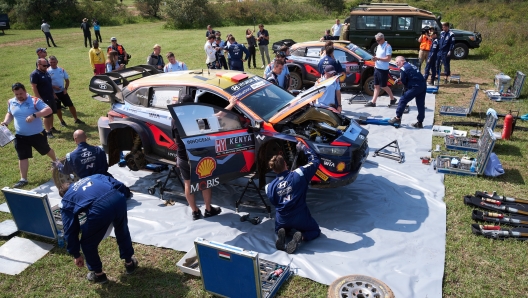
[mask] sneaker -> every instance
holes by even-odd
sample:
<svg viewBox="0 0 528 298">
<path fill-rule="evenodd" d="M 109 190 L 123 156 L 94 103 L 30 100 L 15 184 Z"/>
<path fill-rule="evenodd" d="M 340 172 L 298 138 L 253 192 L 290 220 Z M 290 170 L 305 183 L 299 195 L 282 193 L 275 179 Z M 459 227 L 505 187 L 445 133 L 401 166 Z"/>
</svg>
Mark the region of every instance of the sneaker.
<svg viewBox="0 0 528 298">
<path fill-rule="evenodd" d="M 389 120 L 388 121 L 389 124 L 396 126 L 400 126 L 401 124 L 401 118 L 394 117 Z"/>
<path fill-rule="evenodd" d="M 376 107 L 376 103 L 375 103 L 371 101 L 368 102 L 363 106 L 368 107 Z"/>
<path fill-rule="evenodd" d="M 423 123 L 421 122 L 417 122 L 413 124 L 412 123 L 412 127 L 417 128 L 423 128 Z"/>
<path fill-rule="evenodd" d="M 286 235 L 285 230 L 286 229 L 282 228 L 280 230 L 279 228 L 277 235 L 278 235 L 278 239 L 277 239 L 275 244 L 277 250 L 285 251 L 285 237 Z"/>
<path fill-rule="evenodd" d="M 301 232 L 297 231 L 293 236 L 293 239 L 287 244 L 286 248 L 286 252 L 289 254 L 290 254 L 294 253 L 300 244 L 302 240 L 302 236 Z"/>
<path fill-rule="evenodd" d="M 192 213 L 193 221 L 196 220 L 200 219 L 202 216 L 202 214 L 200 210 L 193 212 Z"/>
<path fill-rule="evenodd" d="M 211 206 L 211 210 L 208 211 L 208 210 L 205 211 L 204 216 L 206 218 L 214 216 L 220 214 L 221 212 L 222 211 L 220 207 L 215 207 Z"/>
<path fill-rule="evenodd" d="M 261 69 L 264 69 L 265 67 L 265 65 L 262 65 Z"/>
<path fill-rule="evenodd" d="M 65 121 L 60 121 L 62 127 L 67 127 L 67 125 Z"/>
<path fill-rule="evenodd" d="M 22 179 L 18 181 L 14 186 L 14 188 L 19 188 L 24 186 L 28 184 L 28 181 L 26 180 L 22 180 Z"/>
<path fill-rule="evenodd" d="M 58 130 L 53 127 L 51 129 L 52 134 L 53 133 L 60 133 L 62 132 Z"/>
<path fill-rule="evenodd" d="M 61 106 L 61 109 L 63 110 L 67 110 L 69 109 L 65 106 Z"/>
<path fill-rule="evenodd" d="M 54 137 L 53 133 L 50 131 L 51 132 L 47 132 L 47 138 L 49 139 L 53 139 Z"/>
<path fill-rule="evenodd" d="M 138 260 L 134 257 L 136 256 L 132 256 L 131 259 L 132 263 L 128 265 L 125 262 L 126 274 L 131 274 L 135 272 L 135 271 L 138 267 Z"/>
<path fill-rule="evenodd" d="M 397 100 L 396 99 L 392 99 L 392 101 L 391 99 L 389 105 L 396 105 L 397 104 Z"/>
<path fill-rule="evenodd" d="M 78 119 L 73 122 L 76 124 L 87 124 L 85 122 L 79 119 Z"/>
<path fill-rule="evenodd" d="M 89 281 L 100 284 L 104 284 L 108 282 L 108 279 L 105 273 L 104 273 L 101 275 L 97 275 L 94 271 L 90 271 L 86 277 Z"/>
</svg>

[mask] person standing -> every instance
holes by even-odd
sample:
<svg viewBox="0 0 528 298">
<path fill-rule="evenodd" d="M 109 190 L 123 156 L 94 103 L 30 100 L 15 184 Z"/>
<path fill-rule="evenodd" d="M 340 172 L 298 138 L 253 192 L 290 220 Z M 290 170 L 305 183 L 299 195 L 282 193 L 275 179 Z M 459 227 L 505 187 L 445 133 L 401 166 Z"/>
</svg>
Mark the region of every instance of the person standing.
<svg viewBox="0 0 528 298">
<path fill-rule="evenodd" d="M 345 72 L 340 62 L 334 59 L 333 55 L 334 51 L 333 41 L 327 41 L 324 50 L 325 48 L 325 56 L 320 59 L 318 66 L 319 73 L 323 76 L 324 76 L 325 72 L 325 67 L 328 65 L 332 65 L 337 73 L 343 73 Z"/>
<path fill-rule="evenodd" d="M 431 35 L 429 32 L 429 27 L 427 26 L 422 29 L 423 30 L 422 34 L 418 39 L 419 44 L 420 42 L 419 59 L 419 65 L 420 65 L 419 69 L 421 72 L 421 66 L 423 62 L 423 61 L 427 61 L 429 54 L 430 48 L 431 50 L 432 40 Z"/>
<path fill-rule="evenodd" d="M 268 65 L 270 63 L 270 59 L 268 47 L 269 43 L 269 35 L 268 31 L 264 29 L 264 25 L 263 24 L 259 24 L 259 30 L 257 34 L 257 38 L 258 42 L 259 50 L 261 54 L 262 62 L 263 64 L 261 68 L 265 67 L 266 63 L 264 58 L 266 57 Z"/>
<path fill-rule="evenodd" d="M 91 45 L 92 44 L 91 37 L 91 33 L 90 29 L 91 25 L 88 23 L 88 19 L 86 18 L 84 18 L 82 23 L 81 24 L 81 29 L 83 30 L 84 40 L 85 47 L 87 47 Z"/>
<path fill-rule="evenodd" d="M 234 36 L 231 36 L 229 40 L 231 44 L 227 49 L 230 57 L 231 57 L 230 65 L 230 69 L 233 70 L 244 71 L 244 62 L 248 60 L 248 56 L 250 56 L 250 54 L 247 48 L 242 44 L 238 44 Z M 242 60 L 242 57 L 245 52 L 245 56 Z"/>
<path fill-rule="evenodd" d="M 66 183 L 60 186 L 59 193 L 62 198 L 61 214 L 68 254 L 73 255 L 75 265 L 80 268 L 84 267 L 84 259 L 81 253 L 81 248 L 86 260 L 86 265 L 90 271 L 86 278 L 92 282 L 102 284 L 109 282 L 104 271 L 98 251 L 98 246 L 103 239 L 109 227 L 112 223 L 120 254 L 120 258 L 125 260 L 124 266 L 127 274 L 133 274 L 138 267 L 138 261 L 134 255 L 134 251 L 128 226 L 127 209 L 126 201 L 131 195 L 130 189 L 122 183 L 111 177 L 99 174 L 95 174 L 84 178 L 73 184 Z M 82 212 L 86 213 L 86 222 L 81 226 L 77 217 Z M 82 234 L 79 240 L 79 234 L 82 230 Z"/>
<path fill-rule="evenodd" d="M 52 43 L 54 47 L 58 47 L 57 46 L 54 42 L 53 38 L 50 32 L 50 25 L 43 19 L 42 21 L 41 30 L 45 35 L 48 47 L 52 47 L 51 46 L 49 42 L 51 40 Z"/>
<path fill-rule="evenodd" d="M 0 125 L 7 126 L 14 120 L 15 134 L 15 149 L 17 153 L 19 161 L 19 167 L 21 179 L 14 185 L 14 188 L 19 188 L 28 184 L 27 176 L 29 167 L 29 163 L 28 159 L 33 157 L 32 152 L 32 148 L 36 149 L 39 154 L 49 156 L 53 162 L 58 163 L 54 150 L 50 148 L 42 122 L 41 118 L 46 116 L 52 113 L 51 108 L 44 103 L 40 98 L 29 96 L 24 85 L 18 82 L 12 85 L 12 90 L 15 98 L 9 99 L 7 111 L 4 120 Z"/>
<path fill-rule="evenodd" d="M 41 99 L 51 108 L 52 112 L 51 114 L 44 116 L 44 120 L 43 120 L 47 135 L 48 138 L 54 138 L 53 133 L 60 133 L 60 131 L 56 130 L 53 125 L 54 118 L 52 114 L 57 113 L 57 108 L 55 99 L 56 95 L 53 89 L 52 80 L 50 75 L 46 70 L 51 66 L 46 59 L 40 58 L 42 59 L 38 59 L 38 63 L 37 67 L 30 75 L 30 80 L 33 92 L 36 97 Z"/>
<path fill-rule="evenodd" d="M 207 25 L 207 30 L 205 35 L 208 40 L 209 35 L 215 35 L 216 31 L 215 33 L 215 30 L 212 29 L 211 25 Z"/>
<path fill-rule="evenodd" d="M 37 48 L 36 51 L 36 53 L 38 57 L 36 63 L 36 67 L 38 67 L 38 60 L 42 58 L 47 60 L 46 57 L 47 57 L 47 53 L 46 48 Z"/>
<path fill-rule="evenodd" d="M 97 39 L 93 41 L 93 46 L 89 51 L 89 57 L 90 63 L 92 67 L 94 75 L 103 74 L 105 73 L 105 62 L 104 55 L 102 51 L 99 47 L 99 43 Z"/>
<path fill-rule="evenodd" d="M 438 48 L 438 44 L 437 33 L 433 32 L 431 36 L 432 40 L 432 45 L 428 56 L 426 65 L 424 73 L 424 78 L 428 84 L 433 85 L 436 79 L 437 71 Z M 431 73 L 431 78 L 430 83 L 427 81 L 430 71 Z"/>
<path fill-rule="evenodd" d="M 252 31 L 248 28 L 246 31 L 246 38 L 248 45 L 248 49 L 250 53 L 250 55 L 248 59 L 248 68 L 251 69 L 251 61 L 253 61 L 253 68 L 256 68 L 256 39 Z"/>
<path fill-rule="evenodd" d="M 61 103 L 68 108 L 74 119 L 74 124 L 86 124 L 79 119 L 78 120 L 76 109 L 68 93 L 68 89 L 70 82 L 68 73 L 62 67 L 58 67 L 58 59 L 54 56 L 50 56 L 49 61 L 50 67 L 46 70 L 51 77 L 52 81 L 52 87 L 55 93 L 55 100 L 57 106 L 61 106 Z M 62 110 L 57 108 L 57 115 L 60 121 L 61 126 L 66 127 L 67 125 L 62 116 Z"/>
<path fill-rule="evenodd" d="M 378 43 L 375 54 L 372 59 L 375 63 L 374 78 L 374 94 L 372 100 L 366 103 L 364 107 L 376 107 L 376 102 L 380 92 L 380 89 L 383 89 L 390 97 L 390 105 L 396 104 L 396 98 L 395 100 L 391 89 L 387 85 L 388 78 L 389 72 L 389 65 L 391 60 L 392 54 L 392 48 L 389 43 L 385 41 L 384 36 L 381 32 L 375 35 L 376 42 Z"/>
<path fill-rule="evenodd" d="M 128 55 L 123 45 L 117 43 L 117 41 L 116 37 L 111 37 L 111 45 L 107 47 L 107 53 L 109 53 L 112 51 L 116 51 L 118 56 L 118 63 L 119 65 L 123 65 L 123 69 L 128 62 Z"/>
<path fill-rule="evenodd" d="M 163 70 L 165 73 L 169 72 L 185 70 L 189 70 L 188 69 L 185 63 L 180 61 L 176 61 L 174 53 L 170 52 L 169 51 L 166 55 L 166 56 L 168 60 L 170 62 L 166 64 Z"/>
<path fill-rule="evenodd" d="M 223 69 L 228 70 L 228 65 L 226 61 L 225 54 L 224 54 L 226 46 L 226 42 L 225 41 L 221 39 L 221 33 L 220 31 L 216 31 L 215 34 L 215 38 L 216 36 L 215 42 L 218 48 L 220 48 L 217 52 L 217 60 L 220 62 Z"/>
<path fill-rule="evenodd" d="M 335 24 L 332 26 L 331 31 L 333 34 L 333 39 L 335 40 L 339 40 L 340 38 L 343 26 L 343 24 L 341 24 L 339 19 L 336 19 Z"/>
<path fill-rule="evenodd" d="M 102 42 L 102 38 L 100 32 L 100 25 L 97 19 L 94 18 L 93 21 L 92 25 L 93 25 L 95 37 L 95 40 L 99 40 L 97 41 Z"/>
<path fill-rule="evenodd" d="M 161 53 L 161 47 L 158 43 L 153 46 L 153 52 L 148 56 L 147 60 L 147 64 L 153 66 L 159 70 L 159 71 L 163 70 L 163 68 L 165 65 L 163 58 L 160 53 Z"/>
<path fill-rule="evenodd" d="M 419 121 L 411 125 L 416 128 L 423 128 L 423 121 L 425 117 L 426 82 L 423 76 L 419 71 L 417 67 L 405 61 L 405 57 L 399 56 L 396 59 L 396 63 L 400 70 L 400 79 L 406 90 L 400 98 L 396 111 L 396 117 L 391 118 L 388 122 L 394 125 L 401 125 L 401 119 L 405 108 L 410 101 L 414 98 L 416 98 L 416 104 L 418 112 L 417 120 Z"/>
<path fill-rule="evenodd" d="M 334 39 L 332 35 L 331 34 L 331 30 L 326 28 L 325 33 L 320 39 L 320 41 L 332 40 Z"/>
<path fill-rule="evenodd" d="M 103 149 L 97 146 L 88 145 L 86 133 L 82 130 L 76 130 L 73 134 L 74 141 L 77 145 L 77 148 L 71 152 L 66 154 L 66 159 L 64 165 L 59 167 L 60 172 L 67 175 L 75 173 L 80 179 L 97 174 L 106 175 L 112 177 L 112 175 L 108 173 L 108 166 L 106 154 Z"/>
<path fill-rule="evenodd" d="M 210 34 L 204 46 L 204 50 L 206 54 L 206 64 L 209 69 L 220 69 L 220 64 L 217 60 L 216 54 L 219 47 L 216 47 L 216 44 L 214 43 L 215 39 L 215 35 L 214 34 Z"/>
<path fill-rule="evenodd" d="M 447 83 L 448 78 L 451 74 L 450 70 L 450 66 L 451 54 L 455 44 L 455 37 L 453 32 L 449 30 L 450 24 L 446 22 L 442 24 L 442 31 L 439 38 L 439 49 L 437 63 L 437 69 L 441 70 L 440 69 L 440 63 L 444 65 L 444 69 L 445 77 L 444 83 Z"/>
<path fill-rule="evenodd" d="M 266 185 L 265 190 L 266 194 L 270 201 L 275 207 L 276 212 L 275 221 L 275 231 L 278 236 L 275 245 L 278 250 L 286 251 L 289 254 L 294 253 L 302 241 L 310 241 L 320 236 L 321 231 L 318 224 L 311 215 L 306 202 L 306 195 L 309 183 L 317 170 L 320 163 L 319 158 L 307 146 L 300 142 L 296 146 L 298 152 L 302 151 L 308 160 L 307 164 L 294 170 L 290 171 L 282 155 L 274 155 L 270 160 L 268 164 L 271 169 L 276 173 L 277 177 L 270 183 Z M 292 228 L 298 231 L 294 233 L 292 240 L 286 244 L 286 236 Z"/>
</svg>

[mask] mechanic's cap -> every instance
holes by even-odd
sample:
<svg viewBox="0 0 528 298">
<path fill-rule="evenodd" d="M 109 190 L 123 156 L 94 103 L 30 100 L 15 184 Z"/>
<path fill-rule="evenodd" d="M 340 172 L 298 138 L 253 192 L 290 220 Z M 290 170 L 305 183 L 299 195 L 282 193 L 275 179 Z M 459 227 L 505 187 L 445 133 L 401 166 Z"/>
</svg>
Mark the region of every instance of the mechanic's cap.
<svg viewBox="0 0 528 298">
<path fill-rule="evenodd" d="M 46 49 L 48 48 L 37 48 L 36 51 L 37 54 L 41 52 L 46 52 Z"/>
<path fill-rule="evenodd" d="M 109 40 L 113 41 L 117 41 L 117 38 L 115 37 L 111 37 L 111 39 Z"/>
<path fill-rule="evenodd" d="M 324 69 L 325 73 L 334 74 L 336 73 L 334 66 L 330 65 L 326 65 Z"/>
</svg>

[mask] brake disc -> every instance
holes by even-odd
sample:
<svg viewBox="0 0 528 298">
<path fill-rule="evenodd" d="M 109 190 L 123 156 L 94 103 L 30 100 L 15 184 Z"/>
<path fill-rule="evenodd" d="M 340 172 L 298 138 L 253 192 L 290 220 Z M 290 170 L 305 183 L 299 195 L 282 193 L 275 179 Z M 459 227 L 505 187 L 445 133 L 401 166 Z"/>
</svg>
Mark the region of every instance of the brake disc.
<svg viewBox="0 0 528 298">
<path fill-rule="evenodd" d="M 126 163 L 130 170 L 135 171 L 145 168 L 145 167 L 147 163 L 144 155 L 142 151 L 136 150 L 138 151 L 131 152 L 126 155 L 125 158 Z"/>
<path fill-rule="evenodd" d="M 329 288 L 327 297 L 330 298 L 395 298 L 394 294 L 390 288 L 386 284 L 379 280 L 365 275 L 347 275 L 339 278 L 332 283 Z"/>
<path fill-rule="evenodd" d="M 54 167 L 52 171 L 52 176 L 54 183 L 57 188 L 60 188 L 61 185 L 65 183 L 73 183 L 78 182 L 79 178 L 75 173 L 73 174 L 65 174 L 61 173 L 58 169 Z M 64 158 L 59 161 L 63 164 L 65 163 L 65 158 Z"/>
</svg>

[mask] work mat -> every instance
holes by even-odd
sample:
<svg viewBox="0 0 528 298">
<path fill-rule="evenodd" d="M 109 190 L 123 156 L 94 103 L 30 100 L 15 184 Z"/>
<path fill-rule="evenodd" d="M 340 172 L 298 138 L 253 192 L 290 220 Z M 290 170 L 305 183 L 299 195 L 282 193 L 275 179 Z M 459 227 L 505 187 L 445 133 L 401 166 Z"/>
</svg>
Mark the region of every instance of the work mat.
<svg viewBox="0 0 528 298">
<path fill-rule="evenodd" d="M 1 246 L 0 247 L 0 273 L 15 275 L 19 274 L 31 265 L 48 253 L 54 246 L 54 245 L 41 242 L 29 239 L 17 237 L 13 237 Z"/>
<path fill-rule="evenodd" d="M 240 221 L 240 215 L 249 212 L 254 216 L 264 217 L 267 213 L 262 209 L 240 208 L 240 214 L 235 213 L 235 202 L 241 194 L 244 181 L 240 179 L 229 185 L 221 185 L 213 189 L 213 204 L 222 207 L 222 215 L 192 222 L 191 211 L 184 199 L 177 199 L 175 206 L 166 206 L 158 198 L 158 193 L 149 196 L 147 189 L 168 172 L 154 173 L 145 171 L 131 172 L 127 168 L 111 167 L 110 172 L 134 190 L 134 197 L 128 201 L 128 215 L 130 231 L 134 242 L 185 251 L 191 248 L 196 236 L 259 252 L 261 258 L 282 264 L 288 264 L 292 258 L 292 268 L 296 274 L 327 285 L 339 277 L 351 274 L 361 274 L 378 278 L 387 284 L 398 297 L 441 297 L 445 250 L 446 210 L 443 200 L 444 194 L 443 175 L 435 173 L 432 167 L 421 164 L 420 156 L 427 156 L 432 145 L 432 126 L 434 111 L 434 95 L 428 94 L 426 101 L 427 111 L 423 129 L 413 129 L 410 124 L 416 122 L 417 111 L 413 100 L 410 104 L 411 112 L 403 116 L 402 127 L 368 125 L 370 154 L 356 181 L 351 185 L 335 189 L 312 189 L 308 191 L 307 203 L 313 216 L 321 227 L 322 235 L 311 242 L 303 243 L 295 254 L 291 255 L 275 249 L 274 221 L 266 218 L 258 225 Z M 377 108 L 366 108 L 361 105 L 348 105 L 345 100 L 349 94 L 343 94 L 343 109 L 348 117 L 364 116 L 385 118 L 394 116 L 395 110 L 382 105 L 389 102 L 389 97 L 380 97 Z M 403 163 L 382 157 L 372 157 L 373 151 L 396 139 L 406 159 Z M 48 192 L 51 199 L 59 199 L 56 188 L 50 182 L 35 190 Z M 205 208 L 200 194 L 197 199 L 203 213 Z M 249 193 L 252 200 L 259 201 L 254 191 Z M 179 182 L 173 181 L 171 186 L 179 188 Z"/>
</svg>

